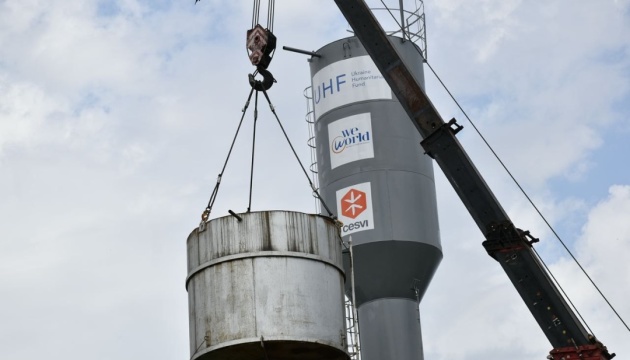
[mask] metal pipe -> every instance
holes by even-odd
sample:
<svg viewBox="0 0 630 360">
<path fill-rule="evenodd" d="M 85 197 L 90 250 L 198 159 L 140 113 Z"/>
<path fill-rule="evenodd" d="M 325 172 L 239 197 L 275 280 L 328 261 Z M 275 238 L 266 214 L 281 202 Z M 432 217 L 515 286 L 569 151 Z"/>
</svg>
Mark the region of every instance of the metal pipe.
<svg viewBox="0 0 630 360">
<path fill-rule="evenodd" d="M 400 21 L 400 23 L 403 41 L 405 40 L 405 36 L 406 34 L 405 30 L 404 11 L 404 7 L 403 0 L 399 0 Z M 408 38 L 410 39 L 409 35 Z"/>
<path fill-rule="evenodd" d="M 232 210 L 228 210 L 229 214 L 233 216 L 240 222 L 242 221 L 242 218 L 233 211 Z"/>
<path fill-rule="evenodd" d="M 320 57 L 322 56 L 316 53 L 317 52 L 311 51 L 303 50 L 286 46 L 283 46 L 283 50 L 294 52 L 307 55 L 310 55 L 314 57 Z"/>
</svg>

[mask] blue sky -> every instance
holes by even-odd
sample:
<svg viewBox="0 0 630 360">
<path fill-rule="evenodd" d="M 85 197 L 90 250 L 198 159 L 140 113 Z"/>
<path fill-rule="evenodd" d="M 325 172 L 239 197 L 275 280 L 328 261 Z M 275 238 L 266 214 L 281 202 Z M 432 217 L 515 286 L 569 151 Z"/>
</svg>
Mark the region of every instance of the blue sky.
<svg viewBox="0 0 630 360">
<path fill-rule="evenodd" d="M 188 350 L 185 238 L 198 223 L 224 159 L 249 89 L 247 74 L 253 70 L 246 58 L 244 36 L 251 23 L 251 1 L 137 1 L 0 0 L 0 282 L 1 356 L 8 359 L 31 359 L 45 351 L 49 359 L 80 359 L 88 353 L 97 360 L 148 357 L 159 359 L 187 358 Z M 509 167 L 566 240 L 627 321 L 629 315 L 630 268 L 626 258 L 630 248 L 630 171 L 626 164 L 630 149 L 630 1 L 622 0 L 604 2 L 551 0 L 539 5 L 517 0 L 425 0 L 430 62 Z M 436 170 L 441 233 L 445 256 L 421 307 L 426 359 L 543 358 L 550 347 L 496 263 L 482 250 L 480 233 L 441 174 Z M 553 243 L 546 229 L 489 154 L 460 113 L 427 71 L 427 92 L 445 119 L 455 117 L 467 128 L 458 136 L 514 221 L 543 239 L 540 250 L 602 340 L 621 357 L 629 355 L 628 335 Z M 260 108 L 254 209 L 285 209 L 314 212 L 310 189 L 265 105 Z M 281 45 L 313 50 L 349 34 L 345 22 L 332 2 L 310 1 L 277 2 L 275 32 Z M 310 83 L 307 57 L 279 50 L 270 68 L 278 81 L 270 91 L 271 100 L 304 162 L 309 158 L 303 91 Z M 245 125 L 224 180 L 212 217 L 247 209 L 250 122 Z"/>
</svg>

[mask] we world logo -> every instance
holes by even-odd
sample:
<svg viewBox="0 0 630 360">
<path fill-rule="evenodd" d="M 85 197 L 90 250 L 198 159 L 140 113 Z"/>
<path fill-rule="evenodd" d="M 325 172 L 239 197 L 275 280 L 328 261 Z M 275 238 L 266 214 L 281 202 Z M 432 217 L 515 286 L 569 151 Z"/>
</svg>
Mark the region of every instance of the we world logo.
<svg viewBox="0 0 630 360">
<path fill-rule="evenodd" d="M 341 153 L 348 148 L 353 146 L 358 145 L 364 144 L 371 141 L 370 131 L 361 131 L 361 129 L 357 127 L 341 130 L 341 136 L 334 137 L 331 147 L 331 151 L 337 154 Z"/>
<path fill-rule="evenodd" d="M 359 160 L 366 159 L 374 157 L 373 138 L 370 113 L 363 113 L 343 118 L 333 122 L 328 125 L 328 130 L 330 150 L 330 156 L 331 170 L 339 166 Z"/>
</svg>

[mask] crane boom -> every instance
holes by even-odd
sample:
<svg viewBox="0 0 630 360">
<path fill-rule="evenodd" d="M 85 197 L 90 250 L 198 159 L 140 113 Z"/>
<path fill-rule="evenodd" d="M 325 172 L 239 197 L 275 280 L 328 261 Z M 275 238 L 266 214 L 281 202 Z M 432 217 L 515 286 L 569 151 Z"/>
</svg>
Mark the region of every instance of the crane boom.
<svg viewBox="0 0 630 360">
<path fill-rule="evenodd" d="M 455 136 L 462 128 L 454 119 L 447 123 L 443 120 L 388 38 L 368 7 L 363 0 L 335 0 L 337 5 L 398 99 L 404 109 L 423 138 L 422 145 L 428 155 L 435 159 L 487 240 L 482 243 L 489 255 L 499 262 L 553 347 L 549 358 L 555 359 L 574 354 L 584 359 L 611 359 L 616 354 L 609 354 L 606 348 L 588 333 L 562 296 L 532 249 L 532 243 L 537 241 L 526 232 L 516 228 Z"/>
</svg>

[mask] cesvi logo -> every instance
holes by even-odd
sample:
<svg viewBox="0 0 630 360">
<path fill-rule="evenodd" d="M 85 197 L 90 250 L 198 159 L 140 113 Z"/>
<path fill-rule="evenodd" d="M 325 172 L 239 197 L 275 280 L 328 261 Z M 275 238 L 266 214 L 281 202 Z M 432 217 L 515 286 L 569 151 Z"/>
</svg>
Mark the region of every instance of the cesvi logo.
<svg viewBox="0 0 630 360">
<path fill-rule="evenodd" d="M 341 201 L 342 215 L 351 219 L 355 219 L 362 213 L 367 209 L 367 204 L 366 193 L 362 191 L 352 188 L 342 197 Z"/>
<path fill-rule="evenodd" d="M 336 154 L 342 153 L 346 148 L 356 145 L 360 145 L 371 141 L 370 131 L 361 132 L 358 127 L 347 129 L 341 130 L 341 135 L 334 138 L 331 145 L 331 151 Z"/>
<path fill-rule="evenodd" d="M 356 184 L 336 191 L 337 208 L 339 219 L 343 224 L 341 228 L 341 235 L 344 236 L 357 232 L 374 229 L 374 220 L 373 205 L 371 196 L 371 182 Z"/>
</svg>

